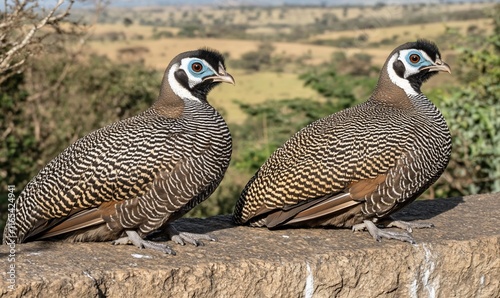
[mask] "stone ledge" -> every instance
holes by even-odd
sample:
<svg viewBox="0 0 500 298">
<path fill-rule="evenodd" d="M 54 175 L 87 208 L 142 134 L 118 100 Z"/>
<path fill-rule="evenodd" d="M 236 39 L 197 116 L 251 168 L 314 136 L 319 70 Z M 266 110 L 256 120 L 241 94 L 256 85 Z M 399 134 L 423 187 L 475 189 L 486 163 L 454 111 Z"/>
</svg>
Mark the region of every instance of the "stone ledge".
<svg viewBox="0 0 500 298">
<path fill-rule="evenodd" d="M 113 246 L 108 243 L 85 243 L 69 244 L 54 242 L 34 242 L 16 246 L 16 286 L 14 291 L 8 290 L 8 246 L 0 246 L 1 297 L 224 297 L 374 297 L 378 296 L 391 297 L 500 297 L 500 193 L 493 194 L 427 201 L 417 201 L 397 214 L 397 218 L 407 220 L 418 219 L 433 222 L 437 228 L 413 231 L 416 245 L 394 241 L 375 242 L 367 233 L 353 233 L 346 229 L 294 229 L 271 231 L 264 229 L 232 226 L 228 216 L 218 216 L 206 219 L 180 219 L 176 225 L 179 230 L 210 233 L 219 238 L 219 242 L 211 242 L 201 247 L 170 245 L 177 251 L 177 257 L 146 250 L 140 250 L 132 246 Z"/>
</svg>

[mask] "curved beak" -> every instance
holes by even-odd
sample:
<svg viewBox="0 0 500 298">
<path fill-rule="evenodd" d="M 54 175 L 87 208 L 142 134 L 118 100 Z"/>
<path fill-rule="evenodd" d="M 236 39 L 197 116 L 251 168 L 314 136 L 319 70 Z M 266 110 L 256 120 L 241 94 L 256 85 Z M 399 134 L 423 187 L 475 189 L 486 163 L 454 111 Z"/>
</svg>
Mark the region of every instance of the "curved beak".
<svg viewBox="0 0 500 298">
<path fill-rule="evenodd" d="M 440 71 L 447 72 L 451 74 L 451 69 L 449 65 L 440 59 L 438 58 L 434 64 L 430 66 L 423 67 L 422 70 L 424 70 L 426 69 L 430 71 Z"/>
<path fill-rule="evenodd" d="M 235 81 L 233 77 L 228 73 L 226 71 L 222 65 L 223 64 L 219 64 L 218 74 L 211 76 L 205 77 L 203 80 L 203 81 L 208 80 L 213 80 L 213 82 L 222 82 L 229 83 L 235 85 Z"/>
<path fill-rule="evenodd" d="M 226 72 L 225 74 L 221 75 L 222 74 L 207 77 L 202 80 L 204 81 L 210 79 L 214 81 L 215 82 L 222 82 L 229 83 L 235 85 L 235 81 L 233 77 L 228 73 Z"/>
</svg>

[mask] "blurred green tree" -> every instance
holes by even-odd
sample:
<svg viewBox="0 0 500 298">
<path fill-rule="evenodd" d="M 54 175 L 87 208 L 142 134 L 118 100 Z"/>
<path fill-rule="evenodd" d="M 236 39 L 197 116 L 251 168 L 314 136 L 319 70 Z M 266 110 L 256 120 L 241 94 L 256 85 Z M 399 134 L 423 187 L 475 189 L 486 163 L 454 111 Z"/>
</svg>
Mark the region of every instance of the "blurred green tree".
<svg viewBox="0 0 500 298">
<path fill-rule="evenodd" d="M 493 34 L 479 44 L 477 40 L 470 40 L 469 44 L 480 45 L 474 48 L 464 47 L 459 48 L 461 53 L 457 64 L 459 68 L 457 72 L 462 87 L 455 90 L 448 96 L 443 96 L 440 106 L 451 130 L 453 139 L 453 148 L 451 161 L 444 175 L 445 180 L 436 187 L 437 196 L 456 196 L 480 193 L 496 192 L 500 191 L 500 34 L 500 5 L 497 5 L 493 15 L 494 29 Z M 476 39 L 472 35 L 469 39 Z"/>
<path fill-rule="evenodd" d="M 20 191 L 20 187 L 19 182 L 27 181 L 37 168 L 37 158 L 40 154 L 40 150 L 35 137 L 33 123 L 23 108 L 26 104 L 28 99 L 28 92 L 22 88 L 24 81 L 24 76 L 21 72 L 5 79 L 0 85 L 0 107 L 2 111 L 0 115 L 0 129 L 4 142 L 0 150 L 0 187 L 2 195 L 1 197 L 2 203 L 6 203 L 6 193 L 8 185 L 14 185 L 17 187 L 16 191 Z"/>
<path fill-rule="evenodd" d="M 234 62 L 235 67 L 253 71 L 258 71 L 262 68 L 269 67 L 272 60 L 272 55 L 275 49 L 271 42 L 263 42 L 258 45 L 257 50 L 248 52 L 243 54 L 240 59 Z"/>
<path fill-rule="evenodd" d="M 332 55 L 331 62 L 321 67 L 317 67 L 299 77 L 305 82 L 305 85 L 310 87 L 329 100 L 335 101 L 336 109 L 339 110 L 347 108 L 366 100 L 369 95 L 375 86 L 378 79 L 378 69 L 371 65 L 371 56 L 364 54 L 356 54 L 351 57 L 347 57 L 343 52 L 337 52 Z"/>
</svg>

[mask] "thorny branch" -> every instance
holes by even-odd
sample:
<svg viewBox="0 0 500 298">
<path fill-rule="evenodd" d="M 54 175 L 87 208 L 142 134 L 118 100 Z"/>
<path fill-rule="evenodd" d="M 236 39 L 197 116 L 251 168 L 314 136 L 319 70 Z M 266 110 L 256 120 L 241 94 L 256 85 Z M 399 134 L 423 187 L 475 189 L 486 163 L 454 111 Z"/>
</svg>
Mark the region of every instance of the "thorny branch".
<svg viewBox="0 0 500 298">
<path fill-rule="evenodd" d="M 91 36 L 93 34 L 92 31 L 87 31 L 84 35 L 79 38 L 79 41 L 76 46 L 72 51 L 67 54 L 71 56 L 69 60 L 70 62 L 65 65 L 59 75 L 58 78 L 53 85 L 44 87 L 41 92 L 35 93 L 29 96 L 28 101 L 37 101 L 47 95 L 59 89 L 64 80 L 69 73 L 73 62 L 77 60 L 79 56 L 83 51 L 87 41 Z M 99 18 L 106 5 L 101 1 L 97 0 L 95 3 L 95 11 L 94 20 L 90 23 L 96 24 Z"/>
<path fill-rule="evenodd" d="M 35 110 L 40 111 L 42 108 L 42 99 L 59 90 L 65 78 L 74 71 L 73 63 L 77 61 L 83 51 L 87 41 L 93 33 L 91 31 L 87 31 L 84 35 L 79 37 L 79 41 L 71 51 L 68 49 L 66 54 L 69 58 L 54 83 L 49 86 L 44 86 L 41 88 L 33 88 L 33 90 L 38 90 L 29 95 L 27 101 L 34 105 Z M 34 129 L 34 135 L 37 142 L 41 141 L 41 123 L 37 113 L 35 112 L 32 117 L 32 122 Z M 99 16 L 105 8 L 105 4 L 98 0 L 95 3 L 95 15 L 92 23 L 95 24 L 98 22 Z"/>
<path fill-rule="evenodd" d="M 59 0 L 53 8 L 47 11 L 41 19 L 34 11 L 38 6 L 37 0 L 17 0 L 12 4 L 8 5 L 6 1 L 4 9 L 3 16 L 0 23 L 0 83 L 6 79 L 16 71 L 22 68 L 26 61 L 26 58 L 32 54 L 28 49 L 30 45 L 38 44 L 41 40 L 34 37 L 40 30 L 48 25 L 58 29 L 58 22 L 66 18 L 75 0 L 70 0 L 65 10 L 60 13 L 55 14 L 66 0 Z M 12 33 L 21 31 L 27 21 L 36 21 L 28 28 L 30 28 L 26 33 L 16 36 Z"/>
</svg>

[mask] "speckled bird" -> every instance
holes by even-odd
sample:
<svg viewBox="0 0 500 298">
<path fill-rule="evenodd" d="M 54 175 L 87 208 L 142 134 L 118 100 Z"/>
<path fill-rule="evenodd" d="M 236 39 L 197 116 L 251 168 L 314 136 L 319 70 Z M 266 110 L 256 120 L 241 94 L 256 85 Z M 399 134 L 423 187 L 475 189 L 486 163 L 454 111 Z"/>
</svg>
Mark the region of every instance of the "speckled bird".
<svg viewBox="0 0 500 298">
<path fill-rule="evenodd" d="M 396 239 L 413 243 L 412 228 L 423 228 L 433 226 L 425 223 L 395 221 L 389 216 L 413 201 L 437 180 L 446 168 L 451 155 L 451 138 L 449 129 L 442 114 L 421 91 L 422 84 L 440 71 L 451 72 L 450 67 L 441 60 L 441 55 L 436 45 L 430 41 L 419 40 L 401 45 L 391 52 L 381 71 L 377 86 L 366 102 L 315 121 L 298 132 L 273 153 L 246 185 L 235 207 L 233 219 L 236 223 L 269 228 L 304 227 L 347 227 L 357 231 L 366 229 L 379 242 L 381 238 Z M 391 231 L 379 228 L 395 226 L 406 230 L 402 232 Z"/>
<path fill-rule="evenodd" d="M 226 72 L 223 55 L 207 48 L 180 54 L 171 61 L 165 72 L 158 98 L 149 109 L 133 117 L 122 120 L 97 130 L 78 140 L 53 159 L 29 182 L 16 201 L 16 215 L 15 226 L 7 226 L 4 232 L 4 242 L 12 241 L 19 243 L 50 238 L 73 242 L 114 240 L 114 244 L 133 244 L 138 247 L 159 250 L 167 253 L 176 254 L 169 246 L 144 238 L 155 231 L 163 231 L 179 244 L 190 243 L 198 245 L 202 239 L 215 240 L 208 235 L 179 232 L 170 224 L 210 196 L 220 183 L 230 162 L 232 147 L 231 134 L 223 118 L 207 101 L 208 92 L 222 82 L 234 84 L 234 78 Z"/>
</svg>

